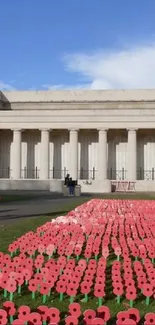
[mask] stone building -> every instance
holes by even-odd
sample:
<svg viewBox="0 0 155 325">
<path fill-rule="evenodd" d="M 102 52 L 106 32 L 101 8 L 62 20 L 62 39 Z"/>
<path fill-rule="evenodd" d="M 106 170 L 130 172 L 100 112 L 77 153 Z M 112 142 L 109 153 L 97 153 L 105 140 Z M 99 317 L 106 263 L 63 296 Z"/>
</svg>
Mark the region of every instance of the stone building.
<svg viewBox="0 0 155 325">
<path fill-rule="evenodd" d="M 67 173 L 68 173 L 81 184 L 83 192 L 110 192 L 111 183 L 117 180 L 121 181 L 135 181 L 135 187 L 137 191 L 155 191 L 155 90 L 149 90 L 98 90 L 52 91 L 10 91 L 0 92 L 0 189 L 48 189 L 61 191 L 62 181 Z"/>
</svg>

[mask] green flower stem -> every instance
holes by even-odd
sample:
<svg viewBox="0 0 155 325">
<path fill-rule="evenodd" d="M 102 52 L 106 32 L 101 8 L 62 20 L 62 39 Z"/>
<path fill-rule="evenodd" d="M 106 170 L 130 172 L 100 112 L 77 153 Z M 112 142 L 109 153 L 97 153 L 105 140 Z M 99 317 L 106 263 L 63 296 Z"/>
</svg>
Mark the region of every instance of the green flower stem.
<svg viewBox="0 0 155 325">
<path fill-rule="evenodd" d="M 9 300 L 12 301 L 13 301 L 13 292 L 10 292 Z"/>
<path fill-rule="evenodd" d="M 150 297 L 147 296 L 146 299 L 146 305 L 149 306 L 150 301 Z"/>
<path fill-rule="evenodd" d="M 47 325 L 47 321 L 45 319 L 43 322 L 43 325 Z"/>
<path fill-rule="evenodd" d="M 18 289 L 18 294 L 21 294 L 21 286 L 19 284 Z"/>
<path fill-rule="evenodd" d="M 60 293 L 60 300 L 62 303 L 63 299 L 63 293 Z"/>
<path fill-rule="evenodd" d="M 87 304 L 88 300 L 88 296 L 89 295 L 85 294 L 85 301 Z"/>
<path fill-rule="evenodd" d="M 120 300 L 121 296 L 118 295 L 117 298 L 117 303 L 120 304 Z"/>
<path fill-rule="evenodd" d="M 102 306 L 102 298 L 100 298 L 98 299 L 99 305 L 99 307 Z"/>
<path fill-rule="evenodd" d="M 70 299 L 70 304 L 74 302 L 74 296 L 71 296 Z"/>
<path fill-rule="evenodd" d="M 4 289 L 4 298 L 8 297 L 7 296 L 7 291 L 8 290 Z"/>
<path fill-rule="evenodd" d="M 43 296 L 43 302 L 45 305 L 46 301 L 46 297 L 48 296 L 44 295 Z"/>
</svg>

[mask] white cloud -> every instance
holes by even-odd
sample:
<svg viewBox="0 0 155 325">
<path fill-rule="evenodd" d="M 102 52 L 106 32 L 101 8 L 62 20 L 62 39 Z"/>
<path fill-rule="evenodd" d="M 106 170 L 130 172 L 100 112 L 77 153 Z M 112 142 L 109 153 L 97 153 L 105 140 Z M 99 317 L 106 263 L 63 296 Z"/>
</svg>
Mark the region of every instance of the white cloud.
<svg viewBox="0 0 155 325">
<path fill-rule="evenodd" d="M 70 72 L 78 74 L 82 80 L 85 79 L 87 84 L 83 87 L 93 89 L 106 89 L 137 88 L 155 88 L 155 44 L 147 45 L 135 47 L 134 46 L 127 49 L 103 51 L 87 54 L 83 53 L 68 55 L 64 57 L 65 68 Z"/>
<path fill-rule="evenodd" d="M 0 89 L 1 91 L 6 90 L 13 90 L 16 88 L 12 87 L 12 85 L 8 83 L 8 84 L 0 80 Z"/>
</svg>

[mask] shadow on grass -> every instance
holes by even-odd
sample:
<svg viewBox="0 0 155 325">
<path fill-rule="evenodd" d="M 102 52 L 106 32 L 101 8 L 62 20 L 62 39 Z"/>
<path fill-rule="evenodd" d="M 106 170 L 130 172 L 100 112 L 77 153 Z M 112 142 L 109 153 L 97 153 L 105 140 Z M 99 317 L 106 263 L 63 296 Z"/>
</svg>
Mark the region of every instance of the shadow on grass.
<svg viewBox="0 0 155 325">
<path fill-rule="evenodd" d="M 69 211 L 67 210 L 63 211 L 65 210 L 61 211 L 56 211 L 47 213 L 43 213 L 39 214 L 41 213 L 32 214 L 28 214 L 20 216 L 16 215 L 5 216 L 0 217 L 0 221 L 4 221 L 8 220 L 7 221 L 15 219 L 18 219 L 20 221 L 27 218 L 31 219 L 36 217 L 40 217 L 44 215 L 53 217 L 55 216 L 56 217 L 59 215 L 57 214 L 63 215 L 67 213 Z"/>
<path fill-rule="evenodd" d="M 16 211 L 16 209 L 3 209 L 5 210 L 0 210 L 0 214 L 3 213 L 9 212 Z"/>
</svg>

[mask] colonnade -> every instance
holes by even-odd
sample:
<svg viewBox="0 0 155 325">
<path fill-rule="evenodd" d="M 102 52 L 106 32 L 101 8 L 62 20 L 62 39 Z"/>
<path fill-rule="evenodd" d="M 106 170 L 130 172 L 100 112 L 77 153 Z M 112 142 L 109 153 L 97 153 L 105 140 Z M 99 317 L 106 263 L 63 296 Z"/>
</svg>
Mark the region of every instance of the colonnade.
<svg viewBox="0 0 155 325">
<path fill-rule="evenodd" d="M 98 180 L 103 180 L 107 179 L 107 171 L 108 167 L 107 156 L 107 134 L 108 130 L 103 128 L 98 130 Z M 130 180 L 136 180 L 137 168 L 137 134 L 136 129 L 128 129 L 128 148 L 127 152 L 128 156 L 127 177 Z M 40 173 L 40 178 L 45 180 L 49 178 L 49 151 L 50 131 L 52 130 L 46 129 L 41 129 L 41 150 Z M 78 129 L 69 129 L 70 153 L 70 163 L 69 172 L 73 179 L 78 179 Z M 13 149 L 14 155 L 12 177 L 14 179 L 21 179 L 21 149 L 22 129 L 13 129 Z"/>
</svg>

